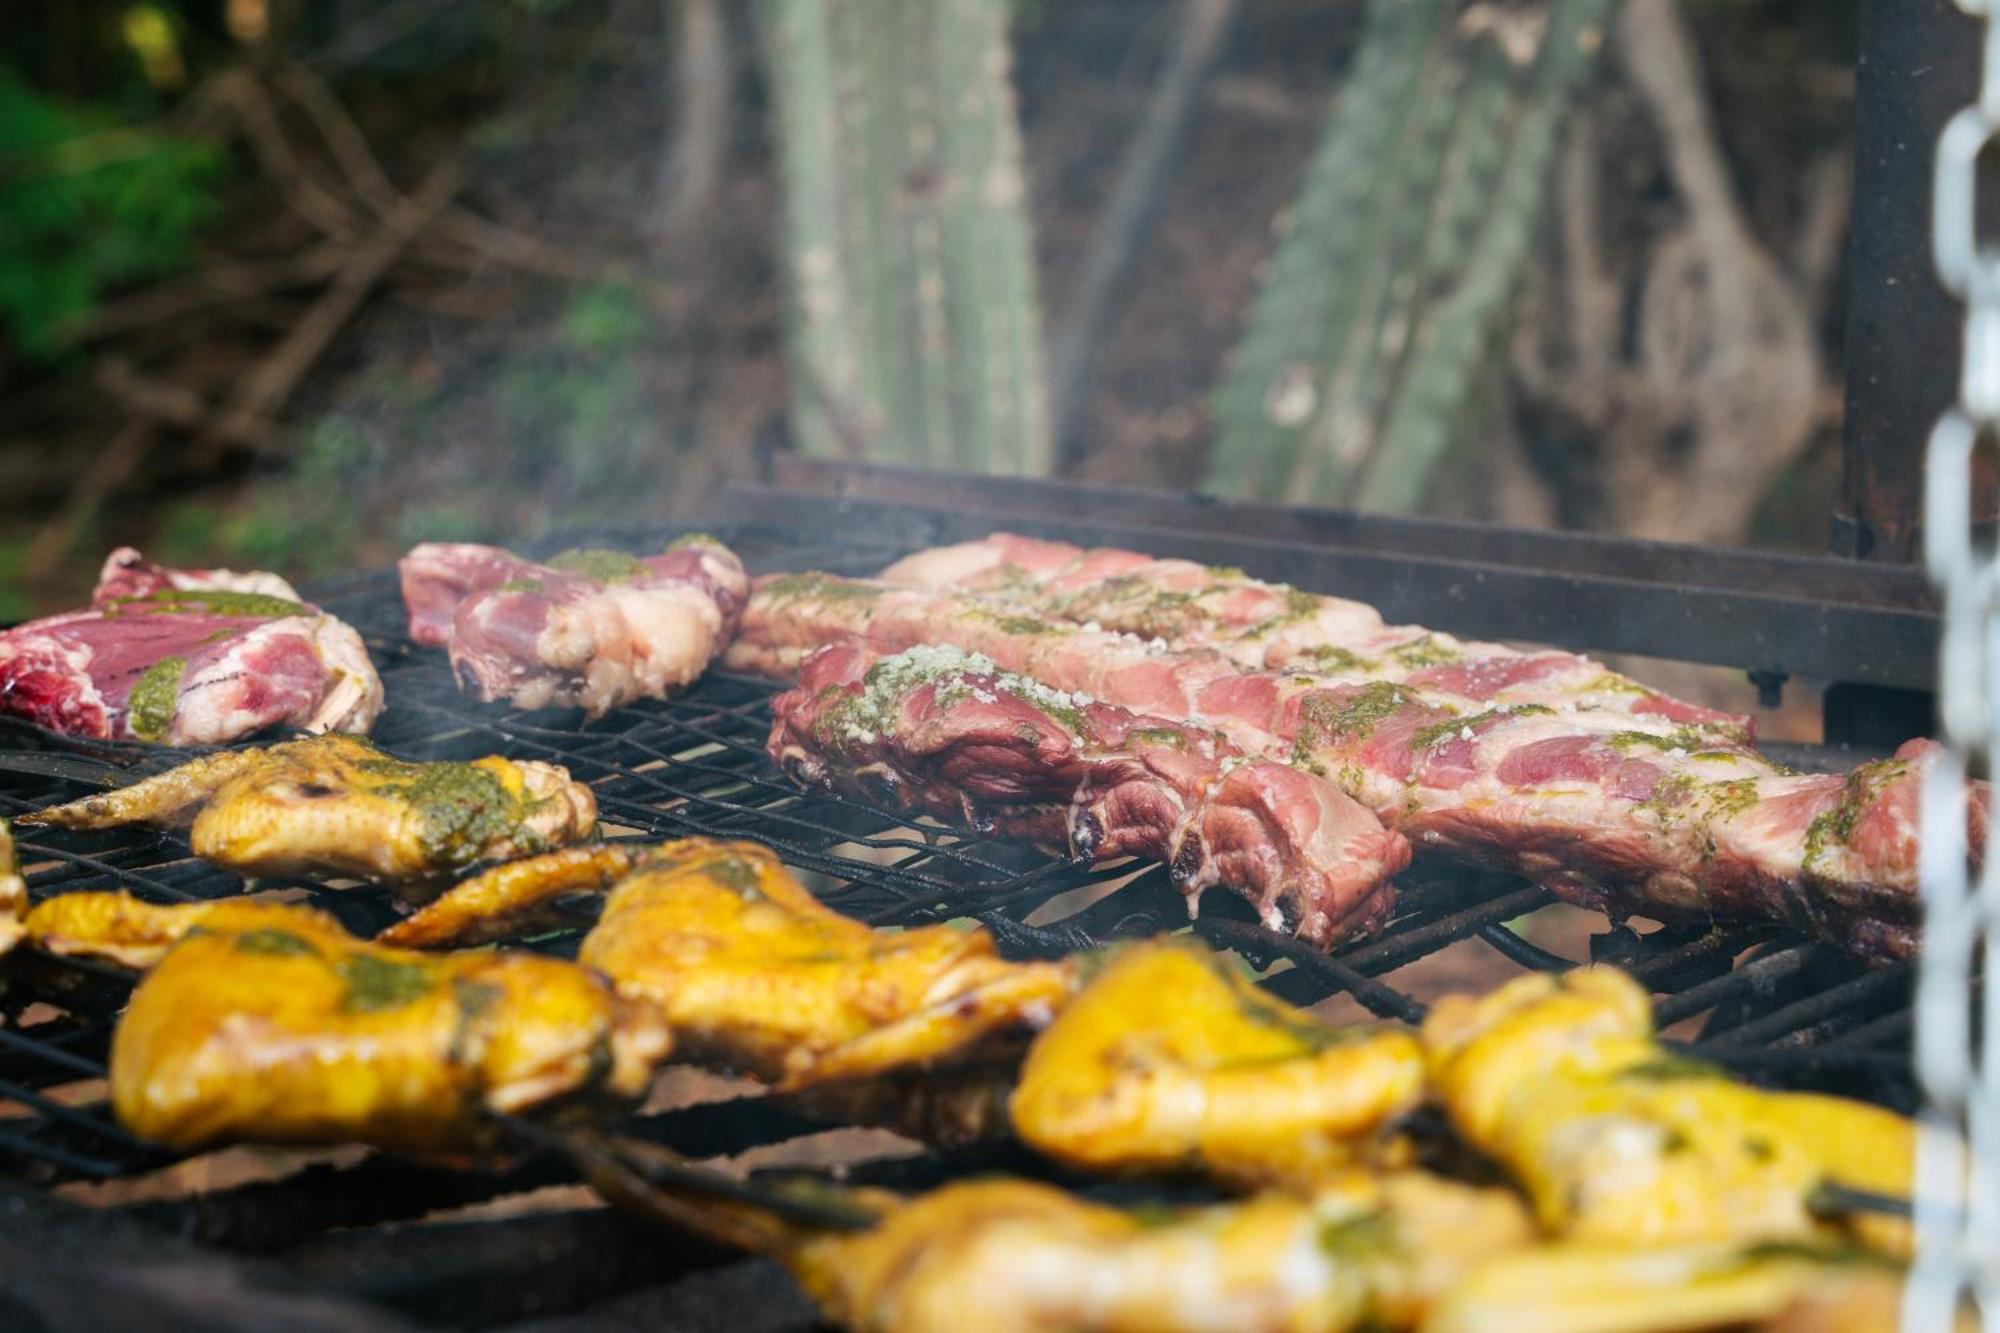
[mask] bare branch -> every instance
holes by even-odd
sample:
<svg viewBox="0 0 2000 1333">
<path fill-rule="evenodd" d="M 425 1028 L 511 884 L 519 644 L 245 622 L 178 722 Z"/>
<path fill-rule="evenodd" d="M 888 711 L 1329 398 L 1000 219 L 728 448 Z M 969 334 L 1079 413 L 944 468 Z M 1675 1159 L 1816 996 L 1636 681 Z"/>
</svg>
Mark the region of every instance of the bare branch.
<svg viewBox="0 0 2000 1333">
<path fill-rule="evenodd" d="M 1167 64 L 1158 81 L 1144 119 L 1122 161 L 1113 189 L 1080 261 L 1075 292 L 1051 341 L 1051 415 L 1058 449 L 1064 447 L 1079 420 L 1101 350 L 1133 269 L 1145 249 L 1200 101 L 1201 90 L 1239 8 L 1239 0 L 1184 0 Z"/>
<path fill-rule="evenodd" d="M 436 165 L 416 194 L 399 204 L 374 238 L 358 248 L 308 313 L 245 379 L 221 417 L 221 430 L 228 433 L 274 415 L 333 338 L 411 241 L 441 213 L 460 187 L 463 176 L 455 159 Z"/>
</svg>

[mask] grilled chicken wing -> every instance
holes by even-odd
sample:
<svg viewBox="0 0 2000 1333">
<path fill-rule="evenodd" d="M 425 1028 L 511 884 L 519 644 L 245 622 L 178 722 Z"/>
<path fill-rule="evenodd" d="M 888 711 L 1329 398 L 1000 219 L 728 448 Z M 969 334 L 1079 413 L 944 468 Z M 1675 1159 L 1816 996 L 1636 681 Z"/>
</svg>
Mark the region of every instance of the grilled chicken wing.
<svg viewBox="0 0 2000 1333">
<path fill-rule="evenodd" d="M 1698 1246 L 1667 1249 L 1640 1249 L 1565 1244 L 1525 1249 L 1484 1263 L 1450 1289 L 1424 1322 L 1424 1333 L 1675 1333 L 1707 1329 L 1759 1329 L 1817 1333 L 1875 1333 L 1898 1326 L 1902 1276 L 1897 1266 L 1850 1250 L 1796 1246 Z"/>
<path fill-rule="evenodd" d="M 136 823 L 172 827 L 192 821 L 191 842 L 196 855 L 246 875 L 343 874 L 384 882 L 421 884 L 441 880 L 478 862 L 531 854 L 588 837 L 596 828 L 595 796 L 560 767 L 490 756 L 468 763 L 410 763 L 393 758 L 359 737 L 337 733 L 273 746 L 211 754 L 125 788 L 37 812 L 23 821 L 68 828 L 98 829 Z"/>
<path fill-rule="evenodd" d="M 1333 1330 L 1412 1326 L 1457 1277 L 1482 1260 L 1529 1242 L 1530 1227 L 1518 1204 L 1504 1191 L 1469 1187 L 1411 1173 L 1382 1177 L 1357 1176 L 1304 1196 L 1268 1192 L 1238 1203 L 1155 1216 L 1096 1206 L 1041 1184 L 1000 1180 L 953 1185 L 893 1208 L 870 1230 L 809 1240 L 783 1259 L 826 1313 L 848 1327 L 891 1333 L 999 1333 L 1003 1330 Z"/>
<path fill-rule="evenodd" d="M 74 892 L 51 897 L 27 912 L 22 928 L 26 941 L 40 951 L 58 956 L 90 958 L 144 972 L 156 965 L 194 930 L 233 935 L 268 928 L 290 930 L 309 922 L 321 930 L 345 933 L 340 923 L 327 914 L 307 907 L 260 898 L 231 898 L 160 905 L 146 902 L 123 892 Z"/>
<path fill-rule="evenodd" d="M 29 909 L 25 883 L 17 870 L 12 832 L 4 820 L 0 820 L 0 955 L 5 955 L 24 935 L 23 919 Z"/>
<path fill-rule="evenodd" d="M 1008 1108 L 1020 1138 L 1051 1156 L 1096 1169 L 1197 1167 L 1233 1182 L 1305 1184 L 1353 1164 L 1392 1119 L 1414 1108 L 1423 1093 L 1424 1067 L 1419 1043 L 1405 1031 L 1332 1028 L 1266 994 L 1195 942 L 1167 939 L 1122 949 L 1107 961 L 1032 1046 Z"/>
<path fill-rule="evenodd" d="M 578 960 L 605 973 L 623 994 L 658 1004 L 689 1051 L 792 1087 L 903 1067 L 956 1053 L 1000 1028 L 1044 1022 L 1070 992 L 1074 973 L 1066 963 L 1011 963 L 996 957 L 989 934 L 940 926 L 895 932 L 877 930 L 821 905 L 763 846 L 689 838 L 650 847 L 573 849 L 501 867 L 464 882 L 381 937 L 386 943 L 421 946 L 489 935 L 565 894 L 615 883 L 598 924 L 583 941 Z"/>
<path fill-rule="evenodd" d="M 724 1192 L 689 1177 L 685 1161 L 651 1143 L 584 1136 L 574 1159 L 605 1197 L 654 1219 L 781 1259 L 831 1319 L 845 1327 L 887 1333 L 981 1333 L 1018 1330 L 1378 1330 L 1420 1328 L 1427 1333 L 1690 1333 L 1708 1329 L 1780 1333 L 1869 1333 L 1894 1326 L 1903 1277 L 1900 1264 L 1861 1250 L 1815 1243 L 1701 1244 L 1654 1248 L 1541 1240 L 1514 1194 L 1409 1171 L 1337 1174 L 1309 1192 L 1268 1191 L 1236 1203 L 1200 1208 L 1125 1210 L 1093 1204 L 1042 1184 L 1002 1178 L 954 1184 L 913 1199 L 798 1180 Z"/>
<path fill-rule="evenodd" d="M 1648 995 L 1632 979 L 1610 968 L 1586 968 L 1564 975 L 1523 977 L 1483 997 L 1448 997 L 1435 1005 L 1422 1030 L 1435 1091 L 1461 1135 L 1507 1167 L 1528 1192 L 1549 1231 L 1583 1242 L 1637 1245 L 1833 1240 L 1860 1241 L 1898 1255 L 1908 1248 L 1908 1223 L 1884 1217 L 1827 1218 L 1815 1211 L 1815 1190 L 1830 1184 L 1905 1199 L 1912 1189 L 1914 1132 L 1908 1120 L 1876 1107 L 1832 1097 L 1758 1090 L 1665 1050 L 1654 1037 Z"/>
<path fill-rule="evenodd" d="M 509 953 L 418 954 L 356 940 L 321 912 L 266 906 L 260 914 L 227 920 L 213 913 L 174 945 L 136 990 L 114 1036 L 110 1067 L 111 1098 L 120 1120 L 138 1134 L 184 1150 L 233 1139 L 304 1143 L 356 1141 L 421 1153 L 449 1153 L 479 1147 L 487 1134 L 482 1111 L 514 1112 L 573 1095 L 638 1096 L 669 1046 L 668 1030 L 654 1009 L 623 1000 L 587 969 L 556 959 Z"/>
</svg>

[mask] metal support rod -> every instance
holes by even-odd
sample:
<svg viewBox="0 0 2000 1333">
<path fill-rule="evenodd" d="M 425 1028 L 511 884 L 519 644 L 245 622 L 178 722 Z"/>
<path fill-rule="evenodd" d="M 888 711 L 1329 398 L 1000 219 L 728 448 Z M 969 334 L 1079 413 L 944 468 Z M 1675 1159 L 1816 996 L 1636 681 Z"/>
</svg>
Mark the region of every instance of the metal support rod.
<svg viewBox="0 0 2000 1333">
<path fill-rule="evenodd" d="M 1860 0 L 1855 162 L 1849 259 L 1843 487 L 1833 522 L 1832 549 L 1836 555 L 1904 562 L 1916 559 L 1925 442 L 1940 406 L 1956 398 L 1962 320 L 1958 306 L 1934 279 L 1930 245 L 1930 181 L 1934 146 L 1947 119 L 1975 96 L 1980 29 L 1949 0 Z M 1991 478 L 1985 478 L 1984 510 L 1991 511 Z"/>
</svg>

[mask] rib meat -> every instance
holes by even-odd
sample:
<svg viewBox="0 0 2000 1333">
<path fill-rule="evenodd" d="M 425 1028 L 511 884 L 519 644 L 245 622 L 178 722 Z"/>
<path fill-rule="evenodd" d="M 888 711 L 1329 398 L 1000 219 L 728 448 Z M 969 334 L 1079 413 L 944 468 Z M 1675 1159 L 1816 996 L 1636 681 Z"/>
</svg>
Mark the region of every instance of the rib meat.
<svg viewBox="0 0 2000 1333">
<path fill-rule="evenodd" d="M 1371 605 L 1250 578 L 1244 572 L 1108 547 L 1093 549 L 998 532 L 982 540 L 922 551 L 890 566 L 881 576 L 887 583 L 980 593 L 1050 618 L 1158 639 L 1171 648 L 1210 648 L 1247 668 L 1303 668 L 1353 681 L 1388 681 L 1443 691 L 1487 703 L 1537 704 L 1563 711 L 1602 711 L 1663 718 L 1676 724 L 1730 725 L 1753 738 L 1753 718 L 1670 698 L 1583 655 L 1461 639 L 1417 626 L 1389 625 Z"/>
<path fill-rule="evenodd" d="M 109 556 L 89 608 L 30 622 L 0 633 L 0 710 L 64 733 L 94 738 L 139 739 L 177 745 L 224 743 L 280 723 L 312 732 L 368 730 L 382 709 L 383 688 L 361 640 L 350 626 L 306 603 L 284 579 L 267 573 L 169 569 L 123 547 Z"/>
<path fill-rule="evenodd" d="M 731 665 L 788 677 L 806 652 L 828 643 L 858 641 L 875 653 L 893 653 L 922 643 L 951 643 L 1051 686 L 1221 733 L 1243 750 L 1328 778 L 1416 845 L 1521 873 L 1577 903 L 1664 919 L 1740 919 L 1785 921 L 1868 958 L 1903 957 L 1915 946 L 1918 789 L 1937 748 L 1924 740 L 1846 775 L 1796 775 L 1756 753 L 1731 721 L 1682 723 L 1663 716 L 1486 699 L 1406 682 L 1349 680 L 1304 669 L 1249 670 L 1214 650 L 1173 651 L 1135 638 L 1038 618 L 977 597 L 810 574 L 766 578 L 751 597 Z M 1980 844 L 1987 803 L 1983 786 L 1971 804 L 1974 847 Z"/>
<path fill-rule="evenodd" d="M 1017 836 L 1087 861 L 1131 855 L 1164 862 L 1193 909 L 1202 891 L 1220 882 L 1246 894 L 1275 929 L 1289 907 L 1299 935 L 1321 945 L 1379 925 L 1392 902 L 1388 878 L 1408 864 L 1409 846 L 1323 779 L 1296 768 L 1250 757 L 1212 732 L 1064 692 L 1000 669 L 992 659 L 951 648 L 923 647 L 884 657 L 857 643 L 831 645 L 806 662 L 797 686 L 774 701 L 769 753 L 798 782 Z"/>
<path fill-rule="evenodd" d="M 464 544 L 422 544 L 413 549 L 399 564 L 411 638 L 420 644 L 446 647 L 460 687 L 488 701 L 505 699 L 518 707 L 581 706 L 593 717 L 639 698 L 661 697 L 697 678 L 733 632 L 749 583 L 736 555 L 710 537 L 682 537 L 659 555 L 640 557 L 602 550 L 574 550 L 538 564 L 496 547 Z"/>
</svg>

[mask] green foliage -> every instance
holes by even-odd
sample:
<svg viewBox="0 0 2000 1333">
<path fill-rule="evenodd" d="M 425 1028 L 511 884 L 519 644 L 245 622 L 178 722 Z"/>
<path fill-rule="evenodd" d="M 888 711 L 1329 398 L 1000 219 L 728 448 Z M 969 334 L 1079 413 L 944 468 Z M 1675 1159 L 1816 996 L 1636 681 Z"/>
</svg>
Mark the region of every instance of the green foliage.
<svg viewBox="0 0 2000 1333">
<path fill-rule="evenodd" d="M 228 509 L 211 500 L 188 498 L 164 506 L 151 545 L 164 560 L 199 564 L 217 562 L 267 569 L 301 577 L 325 575 L 348 567 L 364 534 L 361 509 L 355 499 L 377 469 L 372 442 L 367 434 L 342 417 L 327 417 L 305 430 L 294 467 L 288 473 L 262 481 L 241 505 Z"/>
<path fill-rule="evenodd" d="M 0 67 L 0 236 L 6 239 L 0 260 L 0 319 L 15 345 L 27 356 L 44 360 L 61 350 L 63 332 L 90 311 L 101 294 L 115 285 L 168 273 L 189 261 L 196 232 L 215 212 L 224 159 L 214 145 L 115 124 L 107 114 L 62 106 L 40 95 L 6 67 Z"/>
<path fill-rule="evenodd" d="M 569 297 L 555 321 L 554 336 L 546 348 L 517 355 L 504 364 L 499 376 L 499 397 L 506 439 L 522 473 L 543 472 L 544 496 L 552 509 L 610 507 L 636 490 L 651 491 L 661 428 L 648 393 L 655 355 L 653 318 L 629 288 L 602 283 L 579 289 Z"/>
<path fill-rule="evenodd" d="M 643 307 L 630 289 L 608 283 L 599 283 L 579 290 L 570 299 L 560 321 L 560 336 L 565 344 L 577 351 L 591 354 L 627 351 L 642 343 L 652 326 Z"/>
</svg>

